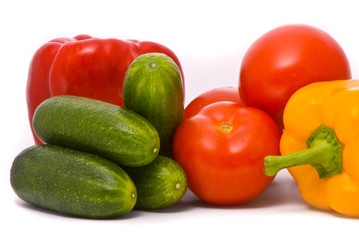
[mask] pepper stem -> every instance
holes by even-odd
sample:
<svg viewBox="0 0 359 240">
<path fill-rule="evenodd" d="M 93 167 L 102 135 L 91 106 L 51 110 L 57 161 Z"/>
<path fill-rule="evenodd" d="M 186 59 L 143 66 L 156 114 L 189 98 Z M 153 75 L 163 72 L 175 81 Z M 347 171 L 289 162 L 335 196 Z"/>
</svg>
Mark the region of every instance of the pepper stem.
<svg viewBox="0 0 359 240">
<path fill-rule="evenodd" d="M 342 169 L 342 162 L 341 153 L 343 148 L 336 136 L 334 130 L 322 124 L 313 132 L 306 142 L 307 146 L 307 149 L 286 155 L 280 156 L 268 156 L 264 158 L 265 165 L 264 174 L 268 176 L 273 176 L 282 169 L 297 166 L 309 164 L 317 170 L 320 178 L 332 177 L 333 175 L 341 173 Z"/>
</svg>

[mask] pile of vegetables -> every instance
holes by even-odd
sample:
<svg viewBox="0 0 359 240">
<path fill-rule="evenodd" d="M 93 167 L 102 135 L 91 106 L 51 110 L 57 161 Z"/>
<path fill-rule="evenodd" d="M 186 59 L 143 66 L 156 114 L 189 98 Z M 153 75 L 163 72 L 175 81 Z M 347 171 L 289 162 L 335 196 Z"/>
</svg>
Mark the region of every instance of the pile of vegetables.
<svg viewBox="0 0 359 240">
<path fill-rule="evenodd" d="M 92 98 L 70 95 L 60 95 L 49 97 L 39 104 L 34 112 L 29 113 L 32 117 L 31 121 L 35 139 L 42 143 L 28 148 L 15 158 L 11 171 L 11 183 L 14 190 L 19 197 L 31 204 L 65 214 L 81 217 L 96 218 L 117 217 L 129 212 L 134 208 L 150 210 L 168 207 L 180 200 L 187 190 L 187 178 L 182 168 L 172 157 L 172 140 L 175 130 L 182 121 L 184 115 L 182 81 L 181 71 L 171 57 L 161 53 L 147 53 L 137 57 L 128 68 L 123 83 L 123 102 L 125 106 L 120 106 Z"/>
<path fill-rule="evenodd" d="M 171 50 L 156 43 L 107 39 L 98 39 L 83 35 L 70 39 L 56 39 L 42 46 L 35 55 L 30 67 L 27 91 L 29 117 L 36 145 L 25 150 L 15 159 L 11 172 L 11 183 L 19 197 L 30 203 L 67 214 L 85 217 L 111 217 L 123 215 L 134 208 L 151 209 L 169 207 L 181 199 L 187 187 L 200 199 L 211 204 L 231 206 L 243 204 L 260 196 L 273 180 L 280 169 L 287 169 L 296 181 L 301 194 L 310 205 L 323 209 L 332 210 L 348 216 L 359 217 L 359 191 L 356 183 L 359 176 L 358 145 L 359 80 L 351 80 L 350 65 L 342 48 L 330 35 L 320 29 L 305 25 L 284 25 L 268 32 L 255 41 L 247 51 L 241 63 L 238 86 L 223 87 L 204 92 L 184 107 L 184 82 L 183 73 L 179 60 Z M 76 189 L 76 181 L 83 185 Z M 116 201 L 117 209 L 113 207 Z"/>
</svg>

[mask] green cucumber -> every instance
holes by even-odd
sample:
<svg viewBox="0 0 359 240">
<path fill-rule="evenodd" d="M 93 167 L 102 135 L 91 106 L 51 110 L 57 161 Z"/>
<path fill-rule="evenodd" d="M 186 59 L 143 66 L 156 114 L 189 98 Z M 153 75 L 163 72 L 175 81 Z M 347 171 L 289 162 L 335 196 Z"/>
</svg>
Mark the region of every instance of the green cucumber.
<svg viewBox="0 0 359 240">
<path fill-rule="evenodd" d="M 145 209 L 150 210 L 168 207 L 174 204 L 180 200 L 186 191 L 188 185 L 187 182 L 187 178 L 185 173 L 178 163 L 172 159 L 164 156 L 159 156 L 151 163 L 143 167 L 135 168 L 126 168 L 124 169 L 129 175 L 134 182 L 136 187 L 138 196 L 135 208 L 140 209 Z"/>
<path fill-rule="evenodd" d="M 48 144 L 61 146 L 73 149 L 97 154 L 125 166 L 143 166 L 148 164 L 154 160 L 157 156 L 159 151 L 160 145 L 158 133 L 152 124 L 142 116 L 128 109 L 112 104 L 89 98 L 63 95 L 50 98 L 41 103 L 34 113 L 33 124 L 34 131 L 41 141 Z"/>
<path fill-rule="evenodd" d="M 93 218 L 107 218 L 120 216 L 131 211 L 134 207 L 137 199 L 137 195 L 135 185 L 126 172 L 118 165 L 108 160 L 97 155 L 82 152 L 57 146 L 47 145 L 35 145 L 24 150 L 16 157 L 11 168 L 10 181 L 15 193 L 23 200 L 33 205 L 68 215 L 80 217 Z"/>
<path fill-rule="evenodd" d="M 181 73 L 177 65 L 171 58 L 164 54 L 160 53 L 149 53 L 141 55 L 134 60 L 129 67 L 126 73 L 123 85 L 123 99 L 125 107 L 133 110 L 143 116 L 151 122 L 157 130 L 160 137 L 161 144 L 160 155 L 172 157 L 172 140 L 174 132 L 184 119 L 184 113 L 182 81 Z"/>
</svg>

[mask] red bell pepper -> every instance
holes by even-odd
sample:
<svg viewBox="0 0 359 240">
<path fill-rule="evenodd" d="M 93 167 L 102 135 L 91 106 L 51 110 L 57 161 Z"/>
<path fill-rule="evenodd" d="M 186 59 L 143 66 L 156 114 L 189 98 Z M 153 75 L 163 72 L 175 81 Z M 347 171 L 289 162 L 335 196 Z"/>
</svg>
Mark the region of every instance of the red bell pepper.
<svg viewBox="0 0 359 240">
<path fill-rule="evenodd" d="M 164 46 L 157 43 L 146 41 L 110 39 L 102 39 L 96 38 L 86 35 L 79 35 L 73 38 L 58 38 L 48 42 L 39 48 L 32 59 L 30 66 L 27 85 L 26 96 L 28 108 L 28 114 L 32 132 L 34 137 L 35 143 L 39 144 L 43 143 L 36 137 L 32 127 L 32 119 L 34 111 L 40 103 L 50 97 L 58 95 L 74 95 L 92 98 L 118 105 L 123 106 L 122 95 L 122 87 L 125 74 L 129 66 L 136 57 L 143 54 L 151 52 L 157 52 L 166 54 L 174 60 L 180 69 L 183 77 L 183 73 L 181 65 L 177 57 L 171 50 Z"/>
</svg>

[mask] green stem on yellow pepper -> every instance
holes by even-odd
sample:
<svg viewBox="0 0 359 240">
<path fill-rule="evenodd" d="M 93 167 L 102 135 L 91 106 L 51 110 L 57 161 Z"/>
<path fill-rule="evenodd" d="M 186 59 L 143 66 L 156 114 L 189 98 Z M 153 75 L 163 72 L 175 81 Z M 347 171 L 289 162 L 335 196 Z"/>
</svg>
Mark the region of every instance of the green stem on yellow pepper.
<svg viewBox="0 0 359 240">
<path fill-rule="evenodd" d="M 307 149 L 297 152 L 280 156 L 268 156 L 264 158 L 265 165 L 264 174 L 268 176 L 273 176 L 282 169 L 297 166 L 309 164 L 317 170 L 320 178 L 332 177 L 333 175 L 341 173 L 342 167 L 342 160 L 341 153 L 343 148 L 336 136 L 334 130 L 322 124 L 313 132 L 306 142 L 307 146 Z"/>
</svg>

